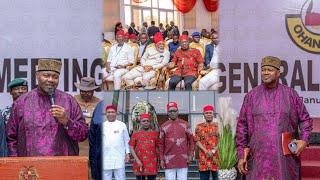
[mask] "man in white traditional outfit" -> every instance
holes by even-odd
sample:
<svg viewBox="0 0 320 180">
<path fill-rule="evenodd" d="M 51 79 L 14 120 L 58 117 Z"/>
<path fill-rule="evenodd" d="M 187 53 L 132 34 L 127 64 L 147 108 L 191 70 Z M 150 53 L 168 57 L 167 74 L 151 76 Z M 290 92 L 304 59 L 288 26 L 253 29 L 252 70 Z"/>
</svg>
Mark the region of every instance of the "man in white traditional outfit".
<svg viewBox="0 0 320 180">
<path fill-rule="evenodd" d="M 103 180 L 112 180 L 113 172 L 116 180 L 126 180 L 125 173 L 125 162 L 129 162 L 130 156 L 129 140 L 130 140 L 128 132 L 126 125 L 122 122 L 116 119 L 117 112 L 117 108 L 112 105 L 106 106 L 106 117 L 107 121 L 104 121 L 102 125 L 102 145 L 103 151 L 102 149 L 103 158 L 102 156 L 103 163 L 102 168 L 103 166 Z"/>
<path fill-rule="evenodd" d="M 107 81 L 114 81 L 114 88 L 115 90 L 119 90 L 121 86 L 121 78 L 124 74 L 128 72 L 127 66 L 133 65 L 134 61 L 134 51 L 128 44 L 124 43 L 124 35 L 125 35 L 124 31 L 118 31 L 116 35 L 116 38 L 118 43 L 112 46 L 108 55 L 106 68 L 102 69 L 104 82 L 107 83 Z"/>
<path fill-rule="evenodd" d="M 154 40 L 155 46 L 148 47 L 145 52 L 141 59 L 141 65 L 135 67 L 123 76 L 123 80 L 125 81 L 127 86 L 131 86 L 135 84 L 137 85 L 140 84 L 145 87 L 146 86 L 150 88 L 151 88 L 150 80 L 156 75 L 156 70 L 157 70 L 163 67 L 168 64 L 170 56 L 170 52 L 166 49 L 165 50 L 164 40 L 162 34 L 159 32 L 154 35 Z"/>
<path fill-rule="evenodd" d="M 209 65 L 212 70 L 206 75 L 200 79 L 199 84 L 199 90 L 216 90 L 218 89 L 220 84 L 219 82 L 219 78 L 218 65 L 219 61 L 218 57 L 219 53 L 218 39 L 215 39 L 214 41 L 215 47 L 214 45 L 214 50 L 212 58 Z"/>
</svg>

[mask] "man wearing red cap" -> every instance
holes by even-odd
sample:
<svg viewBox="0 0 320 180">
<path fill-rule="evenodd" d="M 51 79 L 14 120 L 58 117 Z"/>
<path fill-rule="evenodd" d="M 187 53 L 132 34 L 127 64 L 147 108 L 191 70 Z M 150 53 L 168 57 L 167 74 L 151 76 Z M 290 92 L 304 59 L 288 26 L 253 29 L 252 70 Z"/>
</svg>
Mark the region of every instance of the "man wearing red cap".
<svg viewBox="0 0 320 180">
<path fill-rule="evenodd" d="M 131 152 L 135 160 L 133 164 L 133 170 L 136 176 L 137 176 L 137 180 L 142 180 L 146 178 L 146 176 L 148 180 L 155 180 L 158 170 L 158 160 L 157 149 L 159 141 L 159 135 L 157 131 L 151 129 L 151 122 L 150 124 L 151 119 L 150 114 L 140 114 L 140 130 L 133 133 L 131 139 L 129 143 Z"/>
<path fill-rule="evenodd" d="M 134 62 L 134 52 L 132 48 L 126 43 L 124 43 L 124 37 L 125 35 L 124 31 L 118 31 L 116 37 L 116 39 L 118 43 L 112 46 L 111 48 L 108 56 L 106 68 L 102 69 L 104 82 L 107 83 L 107 81 L 114 81 L 114 88 L 115 90 L 119 90 L 121 86 L 121 78 L 124 74 L 128 72 L 127 67 L 133 64 Z"/>
<path fill-rule="evenodd" d="M 216 160 L 217 160 L 217 155 L 218 133 L 218 125 L 216 121 L 214 121 L 214 107 L 209 105 L 208 105 L 203 108 L 203 112 L 204 118 L 206 122 L 201 123 L 196 126 L 195 134 L 195 138 L 196 144 L 199 149 L 199 157 L 198 161 L 200 177 L 200 180 L 208 180 L 210 177 L 210 173 L 212 174 L 213 180 L 217 179 L 217 170 L 218 168 Z"/>
<path fill-rule="evenodd" d="M 112 105 L 106 106 L 106 120 L 102 124 L 102 146 L 103 150 L 102 152 L 103 166 L 102 164 L 103 170 L 103 180 L 112 180 L 112 174 L 114 173 L 116 180 L 125 180 L 125 162 L 129 162 L 130 157 L 129 155 L 130 151 L 128 143 L 130 139 L 126 125 L 122 122 L 116 119 L 117 112 L 117 108 Z"/>
<path fill-rule="evenodd" d="M 128 32 L 125 32 L 124 35 L 124 42 L 127 43 L 129 42 L 129 36 L 130 36 Z"/>
<path fill-rule="evenodd" d="M 141 65 L 134 68 L 123 76 L 123 78 L 125 81 L 127 86 L 131 86 L 135 84 L 140 84 L 143 86 L 151 87 L 150 81 L 155 75 L 157 70 L 163 67 L 169 62 L 170 54 L 168 50 L 164 48 L 164 41 L 161 33 L 159 32 L 154 35 L 154 39 L 155 45 L 154 47 L 148 47 L 141 59 Z"/>
<path fill-rule="evenodd" d="M 160 132 L 160 138 L 159 147 L 161 164 L 161 168 L 165 169 L 165 173 L 166 179 L 175 180 L 177 176 L 179 180 L 187 180 L 188 168 L 188 164 L 192 160 L 193 156 L 194 148 L 194 144 L 193 137 L 190 125 L 185 121 L 178 118 L 178 107 L 175 102 L 171 102 L 167 104 L 167 108 L 169 119 L 165 123 L 161 125 Z"/>
<path fill-rule="evenodd" d="M 184 80 L 185 88 L 185 90 L 192 90 L 192 84 L 196 79 L 198 75 L 198 72 L 203 69 L 203 66 L 204 60 L 199 50 L 193 48 L 189 48 L 189 43 L 188 36 L 184 35 L 180 36 L 180 44 L 181 48 L 176 51 L 171 63 L 169 64 L 168 69 L 172 69 L 177 66 L 177 68 L 174 73 L 174 75 L 169 81 L 169 90 L 175 90 L 176 87 L 178 83 L 182 80 Z"/>
<path fill-rule="evenodd" d="M 132 64 L 136 65 L 138 62 L 139 46 L 137 42 L 137 36 L 134 34 L 130 34 L 129 37 L 129 42 L 127 44 L 133 49 L 134 53 L 134 63 Z"/>
</svg>

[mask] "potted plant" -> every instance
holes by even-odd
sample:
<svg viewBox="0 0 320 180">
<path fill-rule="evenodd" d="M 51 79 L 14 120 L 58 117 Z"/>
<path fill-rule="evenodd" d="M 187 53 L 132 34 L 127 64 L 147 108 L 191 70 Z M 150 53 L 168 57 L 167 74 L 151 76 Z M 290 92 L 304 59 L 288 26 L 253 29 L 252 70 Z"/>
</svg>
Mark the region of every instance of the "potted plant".
<svg viewBox="0 0 320 180">
<path fill-rule="evenodd" d="M 230 97 L 220 97 L 219 100 L 218 110 L 219 118 L 218 116 L 219 122 L 219 131 L 218 154 L 218 160 L 217 158 L 219 168 L 218 173 L 218 178 L 222 180 L 232 180 L 236 179 L 237 175 L 237 170 L 236 172 L 235 166 L 237 162 L 236 149 L 235 139 L 236 123 L 237 120 L 235 110 L 230 107 L 231 99 Z"/>
</svg>

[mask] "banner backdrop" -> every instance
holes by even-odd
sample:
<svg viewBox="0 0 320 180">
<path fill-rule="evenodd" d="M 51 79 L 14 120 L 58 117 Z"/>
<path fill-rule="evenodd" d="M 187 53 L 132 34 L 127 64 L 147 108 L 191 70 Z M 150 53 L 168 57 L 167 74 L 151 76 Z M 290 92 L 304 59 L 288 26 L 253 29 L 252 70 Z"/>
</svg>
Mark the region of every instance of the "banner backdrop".
<svg viewBox="0 0 320 180">
<path fill-rule="evenodd" d="M 280 83 L 284 83 L 298 91 L 306 106 L 311 115 L 315 117 L 320 117 L 320 32 L 320 0 L 271 0 L 267 1 L 253 0 L 244 0 L 240 1 L 228 0 L 220 1 L 220 17 L 219 21 L 220 25 L 220 44 L 221 80 L 223 83 L 222 91 L 224 95 L 230 95 L 233 99 L 233 103 L 236 109 L 240 110 L 244 95 L 254 87 L 261 83 L 260 70 L 260 63 L 262 58 L 266 56 L 278 56 L 282 61 L 281 73 Z"/>
<path fill-rule="evenodd" d="M 27 79 L 29 83 L 29 90 L 35 86 L 35 67 L 38 58 L 54 58 L 61 59 L 63 64 L 62 71 L 60 77 L 59 89 L 72 93 L 77 92 L 73 82 L 78 82 L 80 77 L 85 76 L 94 76 L 98 84 L 101 83 L 99 74 L 101 69 L 100 52 L 100 47 L 102 28 L 102 0 L 92 0 L 88 1 L 76 0 L 37 0 L 21 1 L 1 0 L 0 5 L 0 100 L 1 98 L 0 109 L 12 103 L 11 97 L 7 92 L 7 84 L 13 79 L 18 77 Z"/>
</svg>

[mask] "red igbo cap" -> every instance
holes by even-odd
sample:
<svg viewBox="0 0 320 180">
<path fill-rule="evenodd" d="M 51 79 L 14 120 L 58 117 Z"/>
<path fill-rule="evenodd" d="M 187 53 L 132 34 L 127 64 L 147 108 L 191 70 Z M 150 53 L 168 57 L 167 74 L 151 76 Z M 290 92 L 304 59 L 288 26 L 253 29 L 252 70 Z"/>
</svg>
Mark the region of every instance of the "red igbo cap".
<svg viewBox="0 0 320 180">
<path fill-rule="evenodd" d="M 117 111 L 117 107 L 113 105 L 108 105 L 108 107 L 107 105 L 105 109 L 107 112 L 108 109 L 112 109 L 116 111 Z"/>
<path fill-rule="evenodd" d="M 212 111 L 214 111 L 214 107 L 210 105 L 208 105 L 203 108 L 203 112 Z"/>
<path fill-rule="evenodd" d="M 125 36 L 125 32 L 123 30 L 119 30 L 116 34 L 116 36 Z"/>
<path fill-rule="evenodd" d="M 127 38 L 129 38 L 129 33 L 127 32 L 125 32 L 124 36 Z"/>
<path fill-rule="evenodd" d="M 186 35 L 181 35 L 179 39 L 181 41 L 188 41 L 189 39 L 190 38 Z"/>
<path fill-rule="evenodd" d="M 150 115 L 146 113 L 142 113 L 144 114 L 140 114 L 140 119 L 150 119 Z"/>
<path fill-rule="evenodd" d="M 129 35 L 129 39 L 137 39 L 136 33 L 135 35 L 134 33 Z"/>
<path fill-rule="evenodd" d="M 154 36 L 153 39 L 155 44 L 160 43 L 158 42 L 163 42 L 164 40 L 161 32 L 157 32 Z"/>
<path fill-rule="evenodd" d="M 172 107 L 174 107 L 178 109 L 178 107 L 177 103 L 173 102 L 169 102 L 167 105 L 167 110 Z"/>
</svg>

